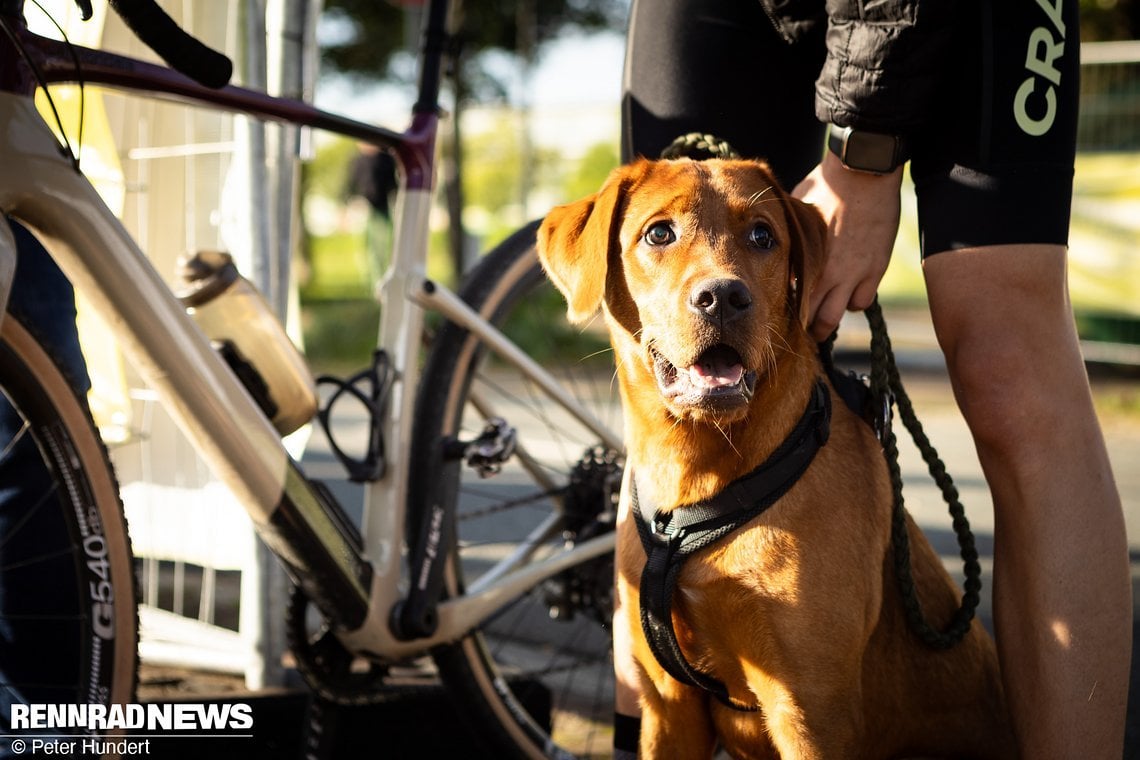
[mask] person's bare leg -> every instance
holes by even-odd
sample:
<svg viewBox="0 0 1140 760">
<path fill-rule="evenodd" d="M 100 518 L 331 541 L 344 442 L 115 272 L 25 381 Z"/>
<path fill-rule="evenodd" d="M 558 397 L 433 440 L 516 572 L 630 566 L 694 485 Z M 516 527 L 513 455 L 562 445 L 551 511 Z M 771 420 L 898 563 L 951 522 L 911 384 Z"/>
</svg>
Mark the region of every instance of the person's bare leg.
<svg viewBox="0 0 1140 760">
<path fill-rule="evenodd" d="M 613 620 L 613 648 L 615 675 L 614 725 L 615 731 L 613 754 L 614 760 L 631 760 L 636 757 L 640 727 L 641 706 L 640 701 L 640 683 L 637 665 L 633 655 L 632 632 L 628 630 L 627 616 L 621 607 L 632 602 L 620 599 Z"/>
<path fill-rule="evenodd" d="M 631 598 L 631 585 L 621 577 L 622 557 L 620 550 L 622 543 L 619 538 L 615 556 L 615 581 L 614 592 L 615 606 L 612 623 L 614 668 L 615 674 L 614 725 L 614 760 L 631 760 L 636 759 L 640 729 L 641 705 L 640 671 L 634 656 L 634 632 L 629 628 L 633 624 L 628 611 L 635 602 Z M 629 522 L 630 502 L 629 498 L 631 469 L 626 467 L 622 488 L 623 497 L 619 503 L 617 521 L 619 537 L 623 531 L 632 532 L 637 529 Z"/>
<path fill-rule="evenodd" d="M 1122 753 L 1131 648 L 1131 593 L 1126 536 L 1120 501 L 1093 406 L 1068 298 L 1064 247 L 1025 245 L 943 252 L 926 259 L 924 267 L 935 328 L 946 358 L 956 397 L 973 435 L 996 508 L 994 605 L 999 653 L 1022 758 L 1120 758 Z"/>
</svg>

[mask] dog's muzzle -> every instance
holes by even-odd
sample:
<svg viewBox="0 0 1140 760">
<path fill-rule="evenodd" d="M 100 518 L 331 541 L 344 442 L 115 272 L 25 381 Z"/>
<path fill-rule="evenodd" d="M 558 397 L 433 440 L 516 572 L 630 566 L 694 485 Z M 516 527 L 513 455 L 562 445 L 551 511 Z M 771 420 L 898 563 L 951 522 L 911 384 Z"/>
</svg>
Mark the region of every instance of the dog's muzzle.
<svg viewBox="0 0 1140 760">
<path fill-rule="evenodd" d="M 702 352 L 694 363 L 685 367 L 678 367 L 656 350 L 651 351 L 656 378 L 662 397 L 676 405 L 731 406 L 747 402 L 752 398 L 758 374 L 754 371 L 745 369 L 740 353 L 726 344 L 718 344 Z"/>
</svg>

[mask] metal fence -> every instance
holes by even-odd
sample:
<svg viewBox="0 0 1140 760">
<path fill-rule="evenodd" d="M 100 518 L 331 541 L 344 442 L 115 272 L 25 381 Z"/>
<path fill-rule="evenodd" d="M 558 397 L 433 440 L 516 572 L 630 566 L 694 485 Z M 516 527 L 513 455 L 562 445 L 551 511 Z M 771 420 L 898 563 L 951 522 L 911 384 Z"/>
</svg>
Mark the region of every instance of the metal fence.
<svg viewBox="0 0 1140 760">
<path fill-rule="evenodd" d="M 1134 151 L 1140 150 L 1140 40 L 1117 42 L 1085 43 L 1082 47 L 1080 118 L 1078 129 L 1078 150 L 1083 152 Z"/>
<path fill-rule="evenodd" d="M 1082 44 L 1081 87 L 1077 169 L 1070 234 L 1070 284 L 1086 359 L 1120 365 L 1140 365 L 1140 267 L 1134 251 L 1140 246 L 1140 40 L 1116 42 Z"/>
</svg>

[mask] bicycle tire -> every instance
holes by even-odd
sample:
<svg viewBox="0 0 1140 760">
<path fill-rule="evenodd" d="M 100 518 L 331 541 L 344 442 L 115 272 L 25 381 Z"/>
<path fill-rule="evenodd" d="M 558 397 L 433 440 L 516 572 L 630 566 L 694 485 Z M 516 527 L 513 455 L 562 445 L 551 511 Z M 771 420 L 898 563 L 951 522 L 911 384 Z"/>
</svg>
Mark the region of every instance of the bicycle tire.
<svg viewBox="0 0 1140 760">
<path fill-rule="evenodd" d="M 620 472 L 620 452 L 602 452 L 590 433 L 578 430 L 530 397 L 519 375 L 488 362 L 488 351 L 474 335 L 451 323 L 445 323 L 436 335 L 424 367 L 411 450 L 410 517 L 414 525 L 428 505 L 450 497 L 458 503 L 444 591 L 450 595 L 462 593 L 464 577 L 496 547 L 502 555 L 517 546 L 523 535 L 552 511 L 551 492 L 560 493 L 565 507 L 569 488 L 580 488 L 581 481 L 608 477 L 613 489 L 613 503 L 595 504 L 601 493 L 589 490 L 590 508 L 601 512 L 615 508 Z M 609 622 L 612 616 L 612 557 L 607 554 L 533 590 L 472 635 L 432 653 L 447 691 L 490 757 L 551 757 L 608 755 L 612 744 L 613 684 Z M 583 331 L 564 322 L 565 304 L 544 276 L 534 251 L 536 223 L 520 230 L 483 258 L 460 290 L 460 297 L 492 323 L 536 328 L 553 342 L 579 339 Z M 496 477 L 484 480 L 467 468 L 441 462 L 442 441 L 476 435 L 487 416 L 487 396 L 494 393 L 500 415 L 518 429 L 519 444 L 550 473 L 555 482 L 534 488 L 520 479 L 524 467 L 513 458 Z M 606 360 L 600 368 L 582 360 L 582 350 L 566 349 L 569 373 L 558 375 L 581 401 L 594 403 L 611 416 L 620 415 L 607 336 L 595 330 L 588 338 Z M 578 538 L 606 528 L 588 520 L 575 526 Z M 479 413 L 472 409 L 471 387 L 478 386 L 484 408 Z M 551 543 L 566 542 L 569 531 L 564 524 Z M 560 337 L 551 333 L 558 319 L 565 328 Z M 496 528 L 478 524 L 499 515 Z M 550 370 L 554 360 L 546 356 L 540 361 Z M 552 609 L 560 613 L 563 621 L 551 621 Z M 504 533 L 505 518 L 517 532 Z"/>
<path fill-rule="evenodd" d="M 0 442 L 0 488 L 15 483 L 34 497 L 8 502 L 4 509 L 19 509 L 0 538 L 0 627 L 3 637 L 3 699 L 45 704 L 128 704 L 133 700 L 137 679 L 138 623 L 134 564 L 117 482 L 105 448 L 85 405 L 42 344 L 9 313 L 0 326 L 0 402 L 7 401 L 21 418 L 13 435 Z M 15 736 L 6 703 L 3 716 L 5 732 Z M 112 732 L 90 731 L 92 737 Z M 65 728 L 47 732 L 74 733 Z M 56 667 L 46 674 L 47 661 Z M 11 748 L 6 741 L 0 753 Z"/>
</svg>

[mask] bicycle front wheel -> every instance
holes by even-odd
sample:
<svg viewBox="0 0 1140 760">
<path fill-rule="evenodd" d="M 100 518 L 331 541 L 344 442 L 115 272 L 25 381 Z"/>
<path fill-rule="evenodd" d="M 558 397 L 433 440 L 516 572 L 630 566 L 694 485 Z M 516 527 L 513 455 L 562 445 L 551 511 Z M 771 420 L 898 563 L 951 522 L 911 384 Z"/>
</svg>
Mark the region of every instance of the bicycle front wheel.
<svg viewBox="0 0 1140 760">
<path fill-rule="evenodd" d="M 504 569 L 504 559 L 518 567 L 613 529 L 623 455 L 507 363 L 491 354 L 475 335 L 449 322 L 436 335 L 422 378 L 409 488 L 412 521 L 419 521 L 432 504 L 455 516 L 445 592 L 452 596 Z M 608 756 L 612 740 L 613 684 L 610 632 L 613 574 L 612 552 L 542 582 L 460 642 L 432 652 L 446 686 L 493 757 Z M 563 389 L 612 430 L 622 429 L 608 338 L 600 329 L 583 331 L 566 323 L 564 302 L 544 276 L 534 250 L 536 224 L 522 229 L 485 257 L 467 279 L 459 295 L 557 377 Z M 502 463 L 476 454 L 464 463 L 446 459 L 465 443 L 479 438 L 496 417 L 517 431 L 517 451 Z"/>
<path fill-rule="evenodd" d="M 137 614 L 133 561 L 116 482 L 104 448 L 85 406 L 41 344 L 9 313 L 0 325 L 0 700 L 0 716 L 7 739 L 0 740 L 0 756 L 5 756 L 14 737 L 45 732 L 11 725 L 13 704 L 126 704 L 133 698 L 137 664 Z M 61 726 L 46 733 L 75 733 Z"/>
</svg>

